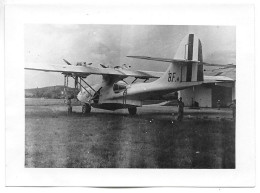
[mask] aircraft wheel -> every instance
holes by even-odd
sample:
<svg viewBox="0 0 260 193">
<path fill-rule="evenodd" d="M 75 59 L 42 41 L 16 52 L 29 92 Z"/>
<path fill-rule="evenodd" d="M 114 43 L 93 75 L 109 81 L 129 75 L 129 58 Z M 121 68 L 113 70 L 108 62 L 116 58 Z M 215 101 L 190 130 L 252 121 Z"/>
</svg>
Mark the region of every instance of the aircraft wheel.
<svg viewBox="0 0 260 193">
<path fill-rule="evenodd" d="M 135 115 L 137 111 L 137 108 L 135 107 L 130 107 L 132 108 L 128 108 L 128 109 L 130 115 Z"/>
<path fill-rule="evenodd" d="M 87 114 L 90 113 L 91 109 L 91 106 L 89 104 L 85 103 L 82 107 L 82 112 L 83 114 Z"/>
</svg>

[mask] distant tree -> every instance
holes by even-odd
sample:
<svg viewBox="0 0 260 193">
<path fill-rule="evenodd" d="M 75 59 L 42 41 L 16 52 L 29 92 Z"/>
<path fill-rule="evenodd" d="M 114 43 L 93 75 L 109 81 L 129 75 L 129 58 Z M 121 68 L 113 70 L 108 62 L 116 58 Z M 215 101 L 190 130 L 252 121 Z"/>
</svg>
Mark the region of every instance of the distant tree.
<svg viewBox="0 0 260 193">
<path fill-rule="evenodd" d="M 52 98 L 52 91 L 50 90 L 45 90 L 47 91 L 43 92 L 42 97 L 47 98 Z"/>
<path fill-rule="evenodd" d="M 37 98 L 39 98 L 43 97 L 43 92 L 37 89 L 36 94 L 35 94 Z"/>
</svg>

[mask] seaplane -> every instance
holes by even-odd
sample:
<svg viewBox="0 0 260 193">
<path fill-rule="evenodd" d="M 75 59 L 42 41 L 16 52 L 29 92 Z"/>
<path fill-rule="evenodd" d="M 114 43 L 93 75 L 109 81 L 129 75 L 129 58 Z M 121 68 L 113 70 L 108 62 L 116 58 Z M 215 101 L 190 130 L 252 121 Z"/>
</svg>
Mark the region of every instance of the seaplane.
<svg viewBox="0 0 260 193">
<path fill-rule="evenodd" d="M 64 76 L 64 85 L 68 87 L 68 78 L 70 77 L 75 80 L 75 87 L 79 85 L 79 93 L 77 94 L 77 98 L 82 104 L 82 113 L 86 114 L 91 112 L 91 108 L 98 108 L 108 110 L 128 109 L 129 115 L 136 115 L 138 107 L 142 107 L 144 101 L 162 97 L 168 94 L 191 87 L 208 83 L 233 81 L 232 79 L 224 76 L 204 76 L 203 65 L 211 65 L 203 62 L 202 44 L 199 38 L 194 34 L 188 34 L 182 40 L 173 58 L 161 58 L 145 56 L 126 56 L 131 58 L 169 63 L 168 69 L 164 72 L 134 70 L 129 66 L 125 64 L 120 66 L 111 67 L 107 65 L 101 64 L 100 67 L 96 67 L 92 66 L 92 63 L 82 62 L 78 62 L 75 66 L 66 60 L 63 61 L 67 64 L 66 65 L 44 64 L 26 64 L 25 70 L 35 70 L 40 71 L 62 73 Z M 101 75 L 103 80 L 99 83 L 94 85 L 90 85 L 87 80 L 88 75 Z M 130 77 L 135 79 L 129 84 L 125 79 Z M 152 81 L 146 81 L 150 79 L 155 79 Z"/>
</svg>

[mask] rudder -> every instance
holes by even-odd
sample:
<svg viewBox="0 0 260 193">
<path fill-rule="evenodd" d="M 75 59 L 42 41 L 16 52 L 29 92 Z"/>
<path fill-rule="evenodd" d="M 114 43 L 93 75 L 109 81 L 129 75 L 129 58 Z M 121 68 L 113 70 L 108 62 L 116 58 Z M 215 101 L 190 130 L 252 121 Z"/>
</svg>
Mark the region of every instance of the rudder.
<svg viewBox="0 0 260 193">
<path fill-rule="evenodd" d="M 203 66 L 202 61 L 203 63 L 202 46 L 201 41 L 193 34 L 189 34 L 184 37 L 179 46 L 176 53 L 173 61 L 168 68 L 164 75 L 159 79 L 158 78 L 158 82 L 164 82 L 165 84 L 169 83 L 172 84 L 172 82 L 176 82 L 176 84 L 179 82 L 194 82 L 203 81 Z"/>
<path fill-rule="evenodd" d="M 203 81 L 203 67 L 202 63 L 203 61 L 202 46 L 201 42 L 199 38 L 193 34 L 187 34 L 181 42 L 175 55 L 174 59 L 188 61 L 181 64 L 181 80 L 182 82 L 186 82 Z M 189 61 L 193 61 L 194 62 L 189 62 Z"/>
</svg>

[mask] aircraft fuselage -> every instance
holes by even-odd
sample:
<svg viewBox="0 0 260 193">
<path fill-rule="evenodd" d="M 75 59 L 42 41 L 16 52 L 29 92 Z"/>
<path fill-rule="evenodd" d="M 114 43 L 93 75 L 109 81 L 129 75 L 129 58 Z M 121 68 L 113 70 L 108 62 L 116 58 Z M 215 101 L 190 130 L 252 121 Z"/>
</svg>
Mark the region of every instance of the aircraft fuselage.
<svg viewBox="0 0 260 193">
<path fill-rule="evenodd" d="M 96 96 L 96 100 L 92 100 L 95 93 L 91 88 L 87 88 L 86 91 L 80 91 L 77 97 L 80 102 L 90 104 L 92 107 L 97 108 L 112 110 L 127 108 L 132 107 L 141 107 L 144 100 L 151 100 L 156 97 L 162 96 L 167 94 L 193 86 L 201 84 L 201 82 L 184 82 L 176 84 L 176 86 L 166 86 L 155 81 L 154 82 L 144 83 L 137 83 L 130 85 L 125 84 L 125 88 L 116 90 L 115 85 L 118 83 L 111 84 L 107 84 L 104 82 L 100 84 L 94 85 L 93 88 L 97 91 L 99 90 L 98 96 Z"/>
</svg>

